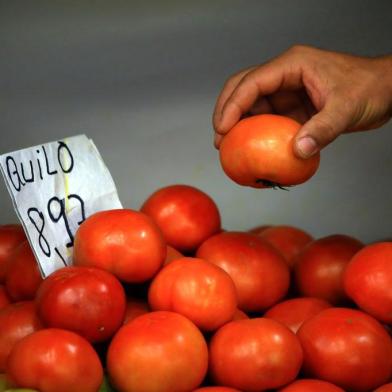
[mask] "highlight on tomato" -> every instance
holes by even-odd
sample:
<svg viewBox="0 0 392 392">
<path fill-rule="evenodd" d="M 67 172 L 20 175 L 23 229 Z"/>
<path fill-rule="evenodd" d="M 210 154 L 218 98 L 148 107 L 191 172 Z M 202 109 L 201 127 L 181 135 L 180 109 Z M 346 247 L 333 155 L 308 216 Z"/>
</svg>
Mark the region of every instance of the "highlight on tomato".
<svg viewBox="0 0 392 392">
<path fill-rule="evenodd" d="M 5 285 L 8 295 L 14 302 L 34 299 L 34 298 L 39 287 L 43 280 L 35 257 L 28 241 L 24 241 L 11 252 L 8 258 L 5 274 Z"/>
<path fill-rule="evenodd" d="M 285 326 L 276 321 L 264 318 L 254 318 L 229 322 L 220 328 L 212 337 L 209 348 L 210 358 L 210 373 L 213 380 L 217 385 L 227 386 L 244 391 L 262 391 L 281 387 L 294 380 L 297 376 L 302 364 L 303 355 L 301 346 L 296 335 Z"/>
<path fill-rule="evenodd" d="M 96 352 L 89 342 L 79 335 L 70 331 L 53 328 L 49 328 L 35 332 L 25 337 L 15 344 L 8 358 L 6 374 L 11 383 L 21 388 L 32 388 L 37 389 L 41 392 L 68 392 L 72 391 L 97 392 L 103 380 L 103 368 Z"/>
<path fill-rule="evenodd" d="M 194 251 L 201 243 L 214 234 L 221 230 L 221 220 L 219 211 L 217 205 L 211 197 L 199 189 L 195 187 L 187 185 L 171 185 L 159 189 L 149 196 L 143 204 L 140 210 L 152 218 L 161 229 L 168 244 L 177 250 L 182 253 L 188 254 Z"/>
<path fill-rule="evenodd" d="M 344 287 L 347 294 L 356 304 L 360 308 L 382 322 L 392 324 L 392 242 L 382 242 L 369 245 L 360 250 L 350 261 L 345 271 L 344 278 Z"/>
<path fill-rule="evenodd" d="M 255 312 L 265 310 L 281 300 L 287 293 L 289 286 L 290 276 L 289 269 L 283 257 L 277 250 L 257 236 L 249 233 L 241 232 L 223 232 L 211 237 L 202 244 L 197 251 L 196 256 L 216 265 L 226 271 L 233 280 L 236 287 L 238 299 L 238 308 L 246 312 Z"/>
<path fill-rule="evenodd" d="M 91 342 L 98 342 L 107 340 L 116 332 L 123 323 L 126 306 L 126 299 L 123 287 L 117 278 L 107 271 L 95 268 L 71 266 L 59 269 L 47 277 L 41 285 L 37 293 L 36 300 L 37 312 L 44 324 L 48 327 L 66 329 L 76 332 Z"/>
<path fill-rule="evenodd" d="M 152 281 L 149 289 L 148 296 L 150 307 L 154 310 L 165 310 L 177 312 L 189 318 L 196 326 L 205 331 L 211 331 L 216 329 L 227 322 L 232 320 L 237 309 L 237 295 L 235 285 L 229 274 L 219 267 L 202 259 L 188 257 L 175 260 L 163 268 Z"/>
<path fill-rule="evenodd" d="M 76 233 L 75 238 L 73 257 L 73 264 L 77 266 L 94 267 L 103 269 L 112 273 L 124 282 L 135 283 L 145 282 L 153 277 L 161 267 L 165 259 L 166 253 L 166 243 L 159 228 L 150 217 L 141 212 L 128 209 L 118 209 L 98 212 L 92 215 L 82 223 Z"/>
<path fill-rule="evenodd" d="M 135 392 L 170 392 L 191 391 L 200 386 L 206 374 L 208 366 L 208 351 L 207 344 L 200 330 L 186 317 L 174 312 L 158 311 L 139 316 L 122 327 L 115 335 L 110 344 L 107 356 L 107 370 L 114 387 L 120 391 Z"/>
<path fill-rule="evenodd" d="M 311 178 L 317 171 L 320 159 L 319 152 L 307 160 L 296 157 L 293 146 L 294 138 L 302 125 L 290 118 L 272 114 L 262 114 L 245 118 L 239 121 L 223 138 L 220 145 L 220 161 L 225 174 L 238 184 L 255 188 L 286 187 L 303 183 Z"/>
<path fill-rule="evenodd" d="M 0 373 L 5 371 L 7 359 L 12 348 L 20 339 L 44 327 L 36 312 L 34 301 L 24 301 L 22 302 L 17 302 L 9 305 L 0 310 Z"/>
<path fill-rule="evenodd" d="M 281 302 L 268 309 L 264 316 L 265 317 L 278 321 L 285 325 L 295 333 L 296 333 L 303 323 L 307 320 L 318 314 L 322 310 L 332 307 L 328 302 L 319 298 L 301 297 L 299 298 L 292 298 Z"/>
<path fill-rule="evenodd" d="M 343 280 L 344 272 L 351 258 L 363 247 L 363 243 L 356 239 L 347 235 L 337 234 L 324 237 L 316 240 L 308 244 L 299 254 L 295 263 L 294 270 L 294 275 L 295 285 L 300 295 L 304 296 L 321 298 L 329 302 L 334 305 L 340 305 L 345 303 L 348 299 L 344 289 Z"/>
<path fill-rule="evenodd" d="M 285 225 L 277 225 L 268 227 L 257 234 L 261 238 L 269 243 L 277 249 L 284 257 L 290 268 L 293 268 L 298 254 L 307 244 L 314 240 L 312 236 L 302 229 L 296 227 Z"/>
<path fill-rule="evenodd" d="M 390 380 L 392 369 L 392 339 L 388 333 L 378 321 L 369 315 L 361 311 L 348 308 L 330 308 L 322 311 L 312 318 L 304 322 L 297 333 L 304 352 L 304 359 L 303 370 L 307 376 L 327 381 L 340 387 L 347 391 L 358 392 L 372 391 Z"/>
</svg>

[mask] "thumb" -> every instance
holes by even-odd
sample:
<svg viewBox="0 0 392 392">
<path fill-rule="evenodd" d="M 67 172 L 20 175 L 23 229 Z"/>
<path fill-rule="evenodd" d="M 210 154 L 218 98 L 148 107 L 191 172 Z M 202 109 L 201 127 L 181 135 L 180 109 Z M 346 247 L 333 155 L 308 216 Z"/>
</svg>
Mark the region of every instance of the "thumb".
<svg viewBox="0 0 392 392">
<path fill-rule="evenodd" d="M 295 138 L 294 147 L 294 152 L 298 157 L 306 159 L 314 155 L 348 129 L 349 126 L 352 120 L 352 114 L 350 110 L 348 110 L 346 102 L 340 102 L 340 100 L 334 100 L 334 101 L 327 103 L 321 111 L 309 119 L 301 128 Z"/>
</svg>

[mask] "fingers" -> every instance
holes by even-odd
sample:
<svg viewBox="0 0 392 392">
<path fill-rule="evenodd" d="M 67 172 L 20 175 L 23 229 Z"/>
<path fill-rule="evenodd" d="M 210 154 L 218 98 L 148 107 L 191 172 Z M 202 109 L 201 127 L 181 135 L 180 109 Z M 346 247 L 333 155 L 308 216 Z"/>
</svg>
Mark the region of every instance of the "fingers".
<svg viewBox="0 0 392 392">
<path fill-rule="evenodd" d="M 305 123 L 296 136 L 294 144 L 294 151 L 297 156 L 301 158 L 308 158 L 315 154 L 335 139 L 349 127 L 353 117 L 353 111 L 348 103 L 339 99 L 334 99 L 327 102 L 324 108 L 318 113 L 312 117 Z"/>
<path fill-rule="evenodd" d="M 302 71 L 300 63 L 292 53 L 288 53 L 250 71 L 241 77 L 233 89 L 233 84 L 230 85 L 231 94 L 229 96 L 229 89 L 225 91 L 221 98 L 216 116 L 214 119 L 214 125 L 216 132 L 223 134 L 227 133 L 240 119 L 246 113 L 250 111 L 257 100 L 280 90 L 297 89 L 303 87 L 302 78 Z"/>
<path fill-rule="evenodd" d="M 225 84 L 218 98 L 214 109 L 213 118 L 213 125 L 216 130 L 221 117 L 223 107 L 225 103 L 239 83 L 244 76 L 256 67 L 249 67 L 237 73 L 228 79 Z"/>
</svg>

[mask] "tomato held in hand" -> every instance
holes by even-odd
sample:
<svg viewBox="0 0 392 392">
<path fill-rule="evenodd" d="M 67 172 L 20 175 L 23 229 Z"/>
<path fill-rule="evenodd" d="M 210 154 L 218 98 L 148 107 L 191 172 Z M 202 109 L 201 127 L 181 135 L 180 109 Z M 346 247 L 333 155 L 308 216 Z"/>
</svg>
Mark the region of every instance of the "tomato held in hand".
<svg viewBox="0 0 392 392">
<path fill-rule="evenodd" d="M 128 392 L 174 392 L 191 391 L 199 386 L 205 377 L 208 365 L 208 350 L 204 337 L 195 325 L 185 317 L 177 313 L 160 311 L 146 314 L 138 317 L 121 328 L 113 338 L 109 347 L 107 358 L 107 366 L 109 375 L 114 387 L 121 391 Z"/>
<path fill-rule="evenodd" d="M 97 342 L 107 340 L 117 331 L 122 324 L 125 313 L 126 301 L 124 289 L 121 284 L 115 276 L 106 271 L 95 268 L 79 267 L 66 267 L 56 271 L 47 277 L 41 285 L 37 293 L 36 301 L 38 314 L 46 326 L 51 327 L 71 330 L 79 334 L 91 342 Z"/>
<path fill-rule="evenodd" d="M 293 268 L 297 254 L 309 243 L 313 240 L 313 237 L 311 236 L 303 230 L 292 226 L 278 225 L 280 226 L 274 226 L 267 228 L 258 234 L 261 238 L 269 243 L 277 249 L 284 257 L 290 268 Z"/>
<path fill-rule="evenodd" d="M 98 356 L 88 341 L 73 332 L 60 329 L 42 329 L 33 333 L 20 340 L 12 349 L 7 364 L 7 377 L 16 385 L 27 388 L 35 388 L 42 392 L 68 392 L 72 391 L 97 392 L 103 379 L 103 370 Z"/>
<path fill-rule="evenodd" d="M 317 298 L 303 297 L 301 298 L 295 298 L 284 301 L 277 304 L 268 310 L 264 315 L 264 317 L 276 320 L 290 328 L 295 334 L 302 324 L 307 320 L 311 318 L 323 310 L 332 307 L 327 301 Z"/>
<path fill-rule="evenodd" d="M 83 222 L 76 233 L 75 238 L 73 260 L 75 266 L 97 267 L 108 271 L 117 276 L 120 280 L 131 283 L 138 283 L 146 281 L 153 277 L 163 264 L 166 254 L 166 245 L 160 229 L 148 216 L 140 212 L 127 209 L 119 209 L 117 210 L 102 211 L 92 215 Z"/>
<path fill-rule="evenodd" d="M 383 242 L 366 246 L 353 257 L 345 270 L 344 281 L 345 290 L 348 296 L 353 299 L 356 305 L 379 320 L 392 325 L 392 242 Z"/>
<path fill-rule="evenodd" d="M 218 385 L 222 385 L 246 391 L 259 391 L 278 388 L 294 380 L 299 372 L 302 362 L 302 350 L 296 335 L 283 325 L 273 320 L 262 318 L 255 318 L 229 322 L 219 329 L 214 335 L 210 343 L 210 372 L 214 381 Z"/>
<path fill-rule="evenodd" d="M 150 305 L 153 310 L 167 310 L 179 313 L 187 317 L 201 329 L 207 331 L 213 331 L 232 319 L 237 308 L 237 296 L 234 283 L 230 276 L 222 269 L 213 264 L 201 259 L 188 257 L 172 261 L 159 272 L 150 285 L 148 296 Z"/>
<path fill-rule="evenodd" d="M 5 284 L 7 292 L 13 301 L 33 300 L 38 289 L 43 280 L 39 270 L 38 264 L 28 241 L 25 241 L 13 250 L 8 259 L 5 277 Z"/>
<path fill-rule="evenodd" d="M 7 358 L 11 350 L 15 343 L 24 337 L 42 328 L 42 324 L 38 317 L 35 309 L 35 305 L 33 301 L 25 301 L 11 304 L 0 310 L 0 373 L 5 370 Z"/>
<path fill-rule="evenodd" d="M 312 379 L 302 379 L 295 381 L 289 385 L 279 390 L 278 392 L 345 392 L 343 389 L 328 382 L 320 380 Z"/>
<path fill-rule="evenodd" d="M 23 229 L 21 225 L 13 224 L 7 225 L 0 225 L 0 283 L 4 282 L 6 267 L 7 260 L 10 253 L 16 247 L 23 242 L 27 240 Z"/>
<path fill-rule="evenodd" d="M 160 189 L 153 193 L 144 203 L 140 210 L 150 216 L 158 225 L 162 231 L 168 244 L 181 252 L 189 253 L 195 250 L 201 243 L 212 235 L 220 231 L 221 227 L 220 213 L 217 206 L 211 197 L 197 188 L 186 185 L 172 185 Z"/>
<path fill-rule="evenodd" d="M 204 259 L 222 268 L 230 275 L 234 282 L 236 287 L 238 298 L 238 308 L 246 312 L 253 312 L 265 310 L 275 304 L 285 296 L 288 290 L 289 284 L 289 269 L 282 256 L 277 250 L 257 236 L 249 233 L 235 232 L 223 232 L 212 237 L 207 240 L 201 245 L 196 253 L 197 257 Z"/>
<path fill-rule="evenodd" d="M 333 383 L 348 391 L 359 392 L 371 391 L 388 381 L 391 377 L 392 365 L 392 339 L 380 323 L 372 317 L 360 311 L 346 308 L 331 308 L 322 311 L 318 314 L 304 323 L 297 333 L 304 351 L 304 370 L 307 375 Z"/>
<path fill-rule="evenodd" d="M 295 157 L 293 147 L 294 137 L 302 125 L 294 120 L 283 116 L 264 114 L 249 117 L 239 121 L 223 138 L 220 147 L 220 159 L 223 170 L 231 179 L 239 184 L 256 188 L 281 187 L 301 184 L 314 175 L 318 168 L 320 157 L 319 153 L 306 160 Z"/>
<path fill-rule="evenodd" d="M 344 290 L 343 281 L 344 271 L 350 260 L 363 246 L 361 242 L 354 238 L 346 235 L 331 235 L 314 241 L 306 246 L 298 256 L 294 268 L 296 288 L 302 296 L 322 298 L 334 305 L 342 304 L 347 298 Z"/>
</svg>

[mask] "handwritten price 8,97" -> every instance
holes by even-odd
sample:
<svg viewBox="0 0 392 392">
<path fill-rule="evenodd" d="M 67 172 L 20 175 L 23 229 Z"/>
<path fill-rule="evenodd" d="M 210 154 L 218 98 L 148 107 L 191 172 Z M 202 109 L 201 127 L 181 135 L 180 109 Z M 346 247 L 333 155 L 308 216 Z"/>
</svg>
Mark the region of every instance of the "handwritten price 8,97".
<svg viewBox="0 0 392 392">
<path fill-rule="evenodd" d="M 55 196 L 47 202 L 47 210 L 49 218 L 55 224 L 62 221 L 64 225 L 69 238 L 69 241 L 64 245 L 68 248 L 73 247 L 74 240 L 74 236 L 70 228 L 68 216 L 67 217 L 65 206 L 65 198 L 61 199 Z M 27 212 L 29 219 L 36 229 L 38 233 L 38 242 L 41 250 L 48 258 L 52 256 L 52 251 L 48 241 L 44 234 L 45 226 L 46 225 L 45 216 L 42 211 L 34 207 L 30 207 Z M 86 219 L 84 201 L 79 195 L 71 194 L 67 196 L 67 200 L 76 200 L 80 205 L 80 220 L 76 223 L 79 225 Z M 57 247 L 54 247 L 54 250 L 66 266 L 66 261 Z"/>
</svg>

